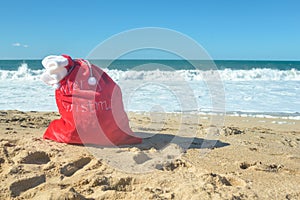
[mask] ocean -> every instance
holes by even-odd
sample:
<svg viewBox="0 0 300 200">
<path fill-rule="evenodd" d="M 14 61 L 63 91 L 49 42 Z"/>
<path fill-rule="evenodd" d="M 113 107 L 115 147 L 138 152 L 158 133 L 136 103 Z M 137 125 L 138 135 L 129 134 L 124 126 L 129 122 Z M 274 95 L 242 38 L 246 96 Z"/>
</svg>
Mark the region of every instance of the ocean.
<svg viewBox="0 0 300 200">
<path fill-rule="evenodd" d="M 203 78 L 208 74 L 216 73 L 220 76 L 219 84 L 220 94 L 224 93 L 224 97 L 221 95 L 222 106 L 228 115 L 235 115 L 261 117 L 279 117 L 295 119 L 300 119 L 300 61 L 270 61 L 220 60 L 214 61 L 218 70 L 211 70 L 206 65 L 206 61 L 197 61 L 197 66 L 193 66 L 189 62 L 182 60 L 116 60 L 109 65 L 109 67 L 104 69 L 121 87 L 123 94 L 125 108 L 127 111 L 144 112 L 179 112 L 206 113 L 214 113 L 216 110 L 212 99 L 216 97 L 210 93 L 209 83 Z M 43 111 L 58 111 L 55 103 L 54 88 L 43 83 L 39 78 L 43 71 L 41 60 L 0 60 L 0 91 L 1 95 L 0 104 L 0 110 Z M 106 66 L 107 61 L 92 60 L 91 62 L 99 66 Z"/>
</svg>

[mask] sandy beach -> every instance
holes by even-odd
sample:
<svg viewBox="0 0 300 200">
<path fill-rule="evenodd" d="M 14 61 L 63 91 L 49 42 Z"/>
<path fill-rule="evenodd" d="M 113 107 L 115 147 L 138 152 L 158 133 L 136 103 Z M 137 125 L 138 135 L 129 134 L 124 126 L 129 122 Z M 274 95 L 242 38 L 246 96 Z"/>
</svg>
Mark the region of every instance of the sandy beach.
<svg viewBox="0 0 300 200">
<path fill-rule="evenodd" d="M 0 199 L 179 199 L 300 199 L 300 121 L 275 118 L 225 117 L 224 126 L 219 129 L 211 125 L 211 116 L 205 116 L 189 115 L 190 122 L 181 123 L 179 115 L 171 114 L 129 113 L 131 127 L 135 132 L 148 137 L 143 144 L 130 147 L 112 148 L 98 148 L 64 144 L 42 139 L 43 134 L 50 121 L 60 116 L 53 112 L 38 112 L 0 111 Z M 165 154 L 167 158 L 156 162 L 157 156 L 163 149 L 171 150 Z M 180 145 L 189 142 L 189 149 L 181 149 Z M 179 131 L 183 134 L 175 140 L 174 136 Z M 104 155 L 92 153 L 95 148 Z"/>
</svg>

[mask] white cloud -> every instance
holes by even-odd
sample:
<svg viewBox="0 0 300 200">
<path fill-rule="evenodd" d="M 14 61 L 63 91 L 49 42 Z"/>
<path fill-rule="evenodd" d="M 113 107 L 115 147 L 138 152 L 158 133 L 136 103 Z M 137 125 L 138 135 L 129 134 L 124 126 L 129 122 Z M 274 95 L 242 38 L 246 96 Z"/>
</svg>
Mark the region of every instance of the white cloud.
<svg viewBox="0 0 300 200">
<path fill-rule="evenodd" d="M 12 46 L 19 47 L 22 45 L 19 43 L 13 43 Z"/>
<path fill-rule="evenodd" d="M 30 46 L 26 44 L 22 44 L 18 42 L 15 43 L 13 43 L 12 46 L 17 47 L 22 47 L 27 48 Z"/>
</svg>

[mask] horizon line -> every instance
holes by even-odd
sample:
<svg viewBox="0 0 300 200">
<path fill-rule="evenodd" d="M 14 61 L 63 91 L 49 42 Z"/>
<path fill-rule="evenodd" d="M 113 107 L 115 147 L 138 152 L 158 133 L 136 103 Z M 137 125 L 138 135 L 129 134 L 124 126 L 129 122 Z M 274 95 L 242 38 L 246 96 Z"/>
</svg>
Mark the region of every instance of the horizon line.
<svg viewBox="0 0 300 200">
<path fill-rule="evenodd" d="M 287 61 L 294 62 L 299 62 L 300 60 L 300 59 L 213 59 L 209 60 L 191 59 L 189 60 L 198 61 L 268 61 L 285 62 L 289 62 Z M 108 61 L 115 60 L 130 61 L 134 60 L 139 61 L 145 60 L 164 61 L 187 61 L 184 59 L 163 59 L 159 58 L 155 59 L 150 58 L 146 59 L 140 58 L 128 58 L 122 59 L 122 58 L 120 59 L 87 59 L 90 60 L 99 60 Z M 20 61 L 37 60 L 42 60 L 43 58 L 4 58 L 0 58 L 0 61 L 11 61 L 16 60 Z M 80 59 L 78 58 L 73 58 L 76 59 Z M 82 58 L 85 59 L 87 58 Z"/>
</svg>

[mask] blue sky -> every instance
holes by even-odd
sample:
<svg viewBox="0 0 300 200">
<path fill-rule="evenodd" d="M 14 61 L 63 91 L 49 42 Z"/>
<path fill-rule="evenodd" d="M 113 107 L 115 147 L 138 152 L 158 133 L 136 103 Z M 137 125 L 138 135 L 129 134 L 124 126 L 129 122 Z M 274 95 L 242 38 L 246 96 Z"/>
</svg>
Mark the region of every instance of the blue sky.
<svg viewBox="0 0 300 200">
<path fill-rule="evenodd" d="M 0 41 L 0 59 L 16 59 L 41 58 L 47 55 L 66 53 L 76 57 L 85 57 L 96 45 L 113 35 L 129 29 L 147 27 L 161 27 L 176 30 L 189 36 L 201 44 L 214 59 L 243 59 L 284 60 L 300 60 L 300 1 L 294 0 L 227 0 L 209 0 L 205 1 L 199 0 L 180 1 L 154 0 L 149 1 L 135 0 L 118 0 L 103 1 L 99 0 L 71 1 L 53 0 L 49 1 L 35 0 L 2 0 L 0 4 L 0 20 L 1 24 Z"/>
</svg>

